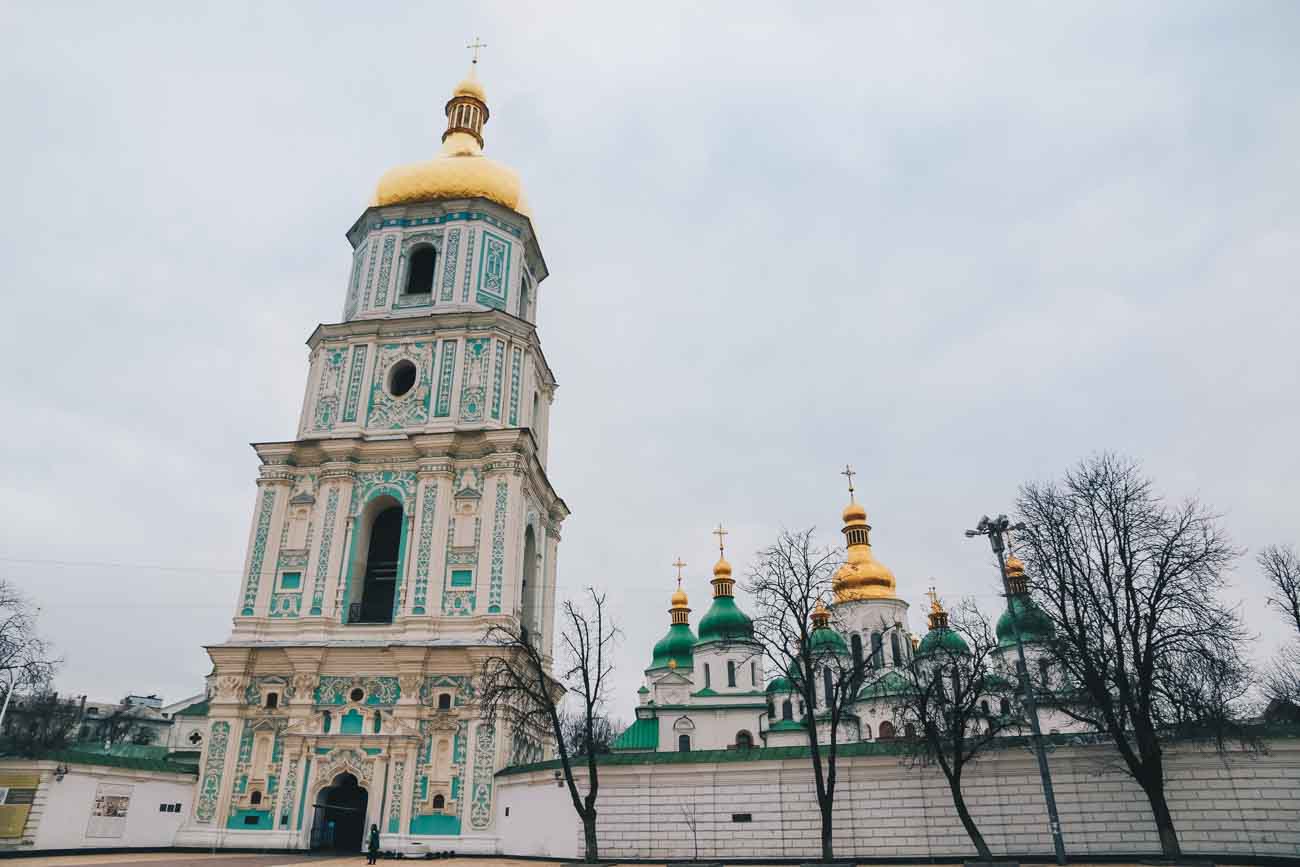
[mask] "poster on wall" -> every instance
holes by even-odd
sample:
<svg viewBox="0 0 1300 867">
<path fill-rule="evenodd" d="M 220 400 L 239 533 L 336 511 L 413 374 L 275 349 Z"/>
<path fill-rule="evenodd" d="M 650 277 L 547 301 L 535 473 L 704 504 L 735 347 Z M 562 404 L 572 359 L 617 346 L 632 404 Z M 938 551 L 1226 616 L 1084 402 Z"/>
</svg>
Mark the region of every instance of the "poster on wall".
<svg viewBox="0 0 1300 867">
<path fill-rule="evenodd" d="M 117 838 L 124 836 L 126 820 L 132 790 L 132 786 L 100 783 L 97 788 L 86 832 L 86 837 Z"/>
</svg>

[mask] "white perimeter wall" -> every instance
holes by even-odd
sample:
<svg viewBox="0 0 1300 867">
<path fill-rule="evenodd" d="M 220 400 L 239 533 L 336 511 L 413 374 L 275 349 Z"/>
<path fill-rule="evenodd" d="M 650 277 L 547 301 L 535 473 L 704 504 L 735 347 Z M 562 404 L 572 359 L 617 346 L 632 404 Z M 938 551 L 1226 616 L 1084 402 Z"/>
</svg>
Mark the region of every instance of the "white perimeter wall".
<svg viewBox="0 0 1300 867">
<path fill-rule="evenodd" d="M 195 778 L 189 775 L 89 766 L 73 766 L 61 781 L 56 781 L 49 765 L 41 762 L 42 779 L 28 827 L 36 823 L 34 849 L 56 849 L 170 846 L 180 825 L 191 809 Z M 100 783 L 130 788 L 130 801 L 120 837 L 85 836 Z M 159 804 L 180 802 L 181 812 L 159 812 Z"/>
<path fill-rule="evenodd" d="M 691 858 L 695 856 L 683 811 L 695 814 L 700 858 L 798 858 L 819 856 L 820 822 L 809 759 L 794 760 L 607 766 L 601 767 L 598 827 L 602 858 Z M 1188 748 L 1167 754 L 1168 796 L 1183 846 L 1188 853 L 1300 855 L 1300 740 L 1269 741 L 1267 754 L 1218 756 L 1212 751 Z M 841 757 L 834 818 L 836 856 L 893 857 L 968 856 L 974 852 L 954 810 L 946 782 L 938 770 L 912 768 L 894 756 Z M 1071 855 L 1160 851 L 1148 804 L 1139 787 L 1112 762 L 1113 747 L 1056 748 L 1049 756 L 1067 849 Z M 1035 760 L 1027 748 L 992 755 L 967 770 L 962 791 L 994 854 L 1051 854 L 1052 847 Z M 574 857 L 581 853 L 581 829 L 566 789 L 556 787 L 552 770 L 498 777 L 497 816 L 505 854 Z M 732 822 L 735 813 L 752 813 L 752 823 Z"/>
</svg>

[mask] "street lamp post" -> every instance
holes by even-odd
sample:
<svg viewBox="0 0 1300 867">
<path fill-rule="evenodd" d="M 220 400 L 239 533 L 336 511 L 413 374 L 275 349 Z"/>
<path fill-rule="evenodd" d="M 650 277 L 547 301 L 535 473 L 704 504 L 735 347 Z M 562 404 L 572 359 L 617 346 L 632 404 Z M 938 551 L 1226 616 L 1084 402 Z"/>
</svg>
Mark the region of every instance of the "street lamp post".
<svg viewBox="0 0 1300 867">
<path fill-rule="evenodd" d="M 1004 553 L 1005 549 L 1004 537 L 1008 530 L 1025 528 L 1023 524 L 1011 525 L 1006 515 L 998 515 L 996 519 L 982 516 L 975 529 L 965 531 L 966 537 L 987 536 L 998 564 L 1016 644 L 1020 679 L 1024 704 L 1031 724 L 1031 738 L 1037 759 L 1055 852 L 1056 864 L 1066 865 L 1066 854 L 1052 781 L 1041 731 L 1035 698 L 1024 651 L 1024 645 L 1007 575 Z"/>
</svg>

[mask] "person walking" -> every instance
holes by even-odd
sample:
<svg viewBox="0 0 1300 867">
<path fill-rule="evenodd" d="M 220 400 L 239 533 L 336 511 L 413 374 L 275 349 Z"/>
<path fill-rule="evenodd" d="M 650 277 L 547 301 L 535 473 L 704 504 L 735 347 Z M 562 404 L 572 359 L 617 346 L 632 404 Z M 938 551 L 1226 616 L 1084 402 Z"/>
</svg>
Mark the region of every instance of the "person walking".
<svg viewBox="0 0 1300 867">
<path fill-rule="evenodd" d="M 380 836 L 378 828 L 376 824 L 372 824 L 368 837 L 367 864 L 372 865 L 376 864 L 377 859 L 380 847 Z"/>
</svg>

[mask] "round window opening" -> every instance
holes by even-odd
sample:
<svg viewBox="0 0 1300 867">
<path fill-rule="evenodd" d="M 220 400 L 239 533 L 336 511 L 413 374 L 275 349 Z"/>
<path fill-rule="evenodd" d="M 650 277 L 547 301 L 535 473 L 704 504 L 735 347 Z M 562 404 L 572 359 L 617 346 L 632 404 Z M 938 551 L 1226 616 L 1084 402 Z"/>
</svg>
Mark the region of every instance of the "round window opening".
<svg viewBox="0 0 1300 867">
<path fill-rule="evenodd" d="M 408 393 L 415 386 L 417 372 L 414 364 L 408 360 L 400 360 L 392 369 L 389 376 L 389 390 L 392 396 L 400 397 Z"/>
<path fill-rule="evenodd" d="M 353 702 L 360 702 L 364 697 L 364 691 L 360 688 L 355 688 L 350 692 L 350 697 Z"/>
</svg>

